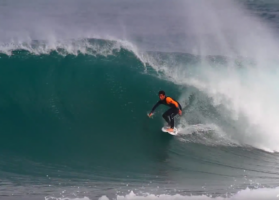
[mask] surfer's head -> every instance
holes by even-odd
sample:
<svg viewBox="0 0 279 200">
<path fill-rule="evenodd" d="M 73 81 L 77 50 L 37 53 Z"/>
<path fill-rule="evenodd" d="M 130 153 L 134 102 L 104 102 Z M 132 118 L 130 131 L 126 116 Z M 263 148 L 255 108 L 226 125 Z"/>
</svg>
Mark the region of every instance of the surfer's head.
<svg viewBox="0 0 279 200">
<path fill-rule="evenodd" d="M 165 92 L 161 90 L 160 92 L 159 90 L 159 96 L 160 100 L 164 100 L 165 98 Z"/>
</svg>

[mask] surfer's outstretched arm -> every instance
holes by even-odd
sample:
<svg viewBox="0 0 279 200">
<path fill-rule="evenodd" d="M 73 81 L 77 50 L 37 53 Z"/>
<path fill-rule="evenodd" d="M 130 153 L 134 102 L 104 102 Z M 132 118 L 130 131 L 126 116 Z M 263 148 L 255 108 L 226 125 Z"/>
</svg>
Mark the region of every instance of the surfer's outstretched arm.
<svg viewBox="0 0 279 200">
<path fill-rule="evenodd" d="M 149 115 L 150 117 L 152 115 L 155 110 L 162 102 L 159 100 L 153 107 Z"/>
</svg>

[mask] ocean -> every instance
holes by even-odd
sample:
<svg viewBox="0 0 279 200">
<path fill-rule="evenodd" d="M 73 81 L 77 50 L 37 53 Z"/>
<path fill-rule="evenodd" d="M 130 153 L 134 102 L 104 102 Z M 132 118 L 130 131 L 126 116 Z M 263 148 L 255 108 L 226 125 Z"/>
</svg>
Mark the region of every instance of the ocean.
<svg viewBox="0 0 279 200">
<path fill-rule="evenodd" d="M 277 121 L 279 117 L 279 2 L 274 0 L 226 0 L 179 0 L 175 1 L 163 0 L 120 0 L 116 1 L 106 0 L 14 1 L 0 1 L 0 199 L 7 200 L 139 200 L 143 199 L 210 200 L 274 200 L 279 198 L 279 126 Z M 147 116 L 157 101 L 160 90 L 177 100 L 183 108 L 182 115 L 175 116 L 175 125 L 180 131 L 175 137 L 160 130 L 164 123 L 162 115 L 168 108 L 163 105 L 159 106 L 151 118 Z"/>
</svg>

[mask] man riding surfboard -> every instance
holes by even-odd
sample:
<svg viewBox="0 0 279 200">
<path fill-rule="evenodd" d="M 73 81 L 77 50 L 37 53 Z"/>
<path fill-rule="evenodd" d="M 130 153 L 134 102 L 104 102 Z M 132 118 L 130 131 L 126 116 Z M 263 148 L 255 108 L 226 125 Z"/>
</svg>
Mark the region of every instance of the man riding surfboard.
<svg viewBox="0 0 279 200">
<path fill-rule="evenodd" d="M 151 117 L 153 114 L 153 113 L 157 107 L 158 106 L 161 104 L 162 104 L 166 105 L 170 107 L 162 116 L 168 124 L 171 127 L 166 130 L 169 132 L 173 132 L 174 130 L 174 116 L 178 114 L 181 115 L 182 115 L 182 110 L 181 105 L 177 101 L 170 97 L 166 96 L 164 91 L 159 91 L 159 96 L 160 100 L 154 105 L 149 115 L 147 116 Z"/>
</svg>

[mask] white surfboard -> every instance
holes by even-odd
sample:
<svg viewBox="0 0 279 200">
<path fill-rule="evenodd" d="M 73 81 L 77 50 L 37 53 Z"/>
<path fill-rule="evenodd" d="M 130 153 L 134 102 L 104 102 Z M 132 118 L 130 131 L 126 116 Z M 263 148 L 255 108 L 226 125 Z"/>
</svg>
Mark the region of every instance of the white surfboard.
<svg viewBox="0 0 279 200">
<path fill-rule="evenodd" d="M 178 131 L 176 127 L 174 127 L 174 131 L 172 132 L 167 131 L 167 128 L 169 127 L 162 127 L 162 131 L 165 132 L 166 132 L 172 135 L 177 135 Z"/>
</svg>

